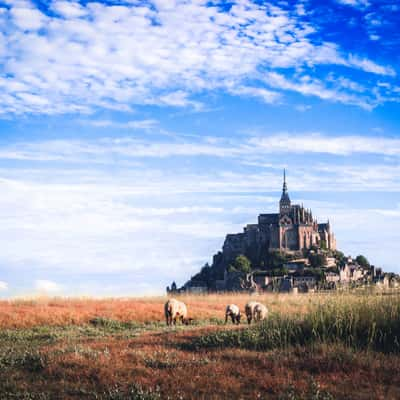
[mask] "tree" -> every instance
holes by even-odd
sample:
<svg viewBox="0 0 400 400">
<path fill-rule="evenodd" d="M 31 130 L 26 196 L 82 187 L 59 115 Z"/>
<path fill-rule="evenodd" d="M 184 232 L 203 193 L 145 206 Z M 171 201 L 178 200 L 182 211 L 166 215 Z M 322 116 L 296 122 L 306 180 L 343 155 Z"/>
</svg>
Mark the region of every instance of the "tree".
<svg viewBox="0 0 400 400">
<path fill-rule="evenodd" d="M 325 274 L 323 270 L 319 268 L 310 268 L 308 271 L 308 273 L 315 277 L 318 282 L 324 281 L 325 279 Z"/>
<path fill-rule="evenodd" d="M 324 266 L 325 264 L 326 266 L 326 256 L 322 254 L 310 254 L 308 257 L 310 264 L 312 268 L 319 268 Z"/>
<path fill-rule="evenodd" d="M 276 276 L 280 277 L 288 275 L 289 272 L 287 268 L 283 267 L 279 267 L 281 268 L 274 268 L 272 271 L 272 276 Z"/>
<path fill-rule="evenodd" d="M 370 264 L 366 257 L 362 255 L 358 255 L 356 258 L 356 262 L 361 266 L 365 268 L 370 268 Z"/>
<path fill-rule="evenodd" d="M 328 249 L 327 248 L 327 244 L 325 240 L 321 240 L 320 243 L 320 248 L 324 250 Z"/>
<path fill-rule="evenodd" d="M 282 267 L 282 265 L 290 259 L 291 258 L 287 255 L 281 252 L 277 251 L 272 251 L 268 253 L 268 262 L 269 268 L 274 269 Z"/>
<path fill-rule="evenodd" d="M 333 254 L 336 260 L 337 265 L 341 267 L 343 267 L 346 263 L 346 257 L 343 252 L 336 250 Z"/>
<path fill-rule="evenodd" d="M 249 259 L 245 256 L 244 255 L 240 255 L 235 258 L 234 262 L 230 265 L 228 270 L 229 272 L 236 271 L 245 273 L 249 273 L 251 270 L 251 263 Z"/>
</svg>

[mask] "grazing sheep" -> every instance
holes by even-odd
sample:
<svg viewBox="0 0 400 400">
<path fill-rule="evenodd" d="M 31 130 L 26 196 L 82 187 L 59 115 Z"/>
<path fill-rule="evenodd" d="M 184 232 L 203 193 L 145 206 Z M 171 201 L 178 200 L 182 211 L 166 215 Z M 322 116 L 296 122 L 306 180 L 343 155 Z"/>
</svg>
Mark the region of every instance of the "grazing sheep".
<svg viewBox="0 0 400 400">
<path fill-rule="evenodd" d="M 251 324 L 251 322 L 254 317 L 254 309 L 257 304 L 261 304 L 255 301 L 251 301 L 247 303 L 245 307 L 245 313 L 247 318 L 248 324 Z"/>
<path fill-rule="evenodd" d="M 169 299 L 165 304 L 164 308 L 166 321 L 167 325 L 172 325 L 172 322 L 175 326 L 177 318 L 178 319 L 180 319 L 182 323 L 187 324 L 190 322 L 187 318 L 187 309 L 186 305 L 182 302 L 175 299 Z"/>
<path fill-rule="evenodd" d="M 225 319 L 225 323 L 227 323 L 229 316 L 231 319 L 233 324 L 234 323 L 240 324 L 240 320 L 241 316 L 240 310 L 238 306 L 234 304 L 229 304 L 226 308 Z"/>
<path fill-rule="evenodd" d="M 266 319 L 266 318 L 268 314 L 268 310 L 266 306 L 258 302 L 254 308 L 254 320 L 258 322 L 263 320 Z"/>
</svg>

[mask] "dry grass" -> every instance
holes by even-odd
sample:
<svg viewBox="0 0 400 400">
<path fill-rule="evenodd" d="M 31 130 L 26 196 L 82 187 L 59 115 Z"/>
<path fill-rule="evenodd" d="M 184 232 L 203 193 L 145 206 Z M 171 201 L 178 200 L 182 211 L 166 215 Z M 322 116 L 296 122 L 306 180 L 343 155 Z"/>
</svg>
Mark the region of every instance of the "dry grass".
<svg viewBox="0 0 400 400">
<path fill-rule="evenodd" d="M 56 326 L 87 324 L 91 319 L 99 316 L 120 321 L 135 321 L 141 323 L 164 321 L 163 306 L 167 297 L 98 299 L 76 298 L 69 299 L 63 298 L 41 298 L 0 301 L 0 328 L 26 328 L 43 325 Z M 235 303 L 243 309 L 245 304 L 251 297 L 246 294 L 212 294 L 210 295 L 185 295 L 180 297 L 188 306 L 190 316 L 199 319 L 223 318 L 226 304 Z M 272 312 L 279 312 L 285 314 L 302 314 L 306 312 L 311 304 L 323 304 L 333 295 L 316 294 L 310 295 L 266 294 L 256 297 L 257 301 L 264 302 Z"/>
<path fill-rule="evenodd" d="M 0 391 L 2 400 L 13 399 L 98 399 L 102 400 L 133 399 L 247 399 L 268 398 L 280 400 L 288 399 L 400 399 L 400 356 L 371 350 L 361 351 L 340 343 L 315 343 L 311 346 L 291 346 L 284 348 L 265 348 L 259 351 L 244 347 L 194 347 L 190 345 L 214 333 L 248 331 L 247 326 L 221 326 L 214 323 L 223 320 L 225 304 L 234 302 L 242 308 L 249 299 L 248 295 L 234 295 L 185 296 L 181 299 L 186 302 L 192 315 L 201 320 L 198 326 L 167 328 L 163 320 L 163 304 L 167 298 L 115 299 L 43 299 L 7 301 L 0 302 Z M 342 308 L 346 305 L 365 303 L 365 310 L 386 302 L 387 297 L 398 303 L 399 297 L 348 293 L 340 294 L 296 295 L 270 294 L 258 297 L 275 314 L 295 319 L 305 318 L 321 306 Z"/>
</svg>

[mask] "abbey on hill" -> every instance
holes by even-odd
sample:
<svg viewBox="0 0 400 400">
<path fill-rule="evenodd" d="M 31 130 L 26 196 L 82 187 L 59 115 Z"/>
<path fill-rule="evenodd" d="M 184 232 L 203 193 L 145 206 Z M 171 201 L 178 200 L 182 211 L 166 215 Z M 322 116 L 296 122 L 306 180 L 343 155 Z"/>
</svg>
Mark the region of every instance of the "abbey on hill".
<svg viewBox="0 0 400 400">
<path fill-rule="evenodd" d="M 320 224 L 313 218 L 312 211 L 304 208 L 302 205 L 292 205 L 290 199 L 287 188 L 285 170 L 282 193 L 279 205 L 279 213 L 260 214 L 258 217 L 258 224 L 248 224 L 244 229 L 243 233 L 233 234 L 227 234 L 223 248 L 223 252 L 226 258 L 230 258 L 240 254 L 247 254 L 252 248 L 256 247 L 270 251 L 276 250 L 285 252 L 306 250 L 314 246 L 320 247 L 332 250 L 336 250 L 336 243 L 334 235 L 331 231 L 329 222 Z"/>
<path fill-rule="evenodd" d="M 289 291 L 294 290 L 305 291 L 319 288 L 330 289 L 346 285 L 361 285 L 374 283 L 387 285 L 399 283 L 399 279 L 393 274 L 383 274 L 381 269 L 370 265 L 367 259 L 360 255 L 354 260 L 336 249 L 336 241 L 329 222 L 319 224 L 310 211 L 299 204 L 292 204 L 288 193 L 285 170 L 278 213 L 259 214 L 257 224 L 248 224 L 241 233 L 226 235 L 222 250 L 213 256 L 213 262 L 211 266 L 207 264 L 180 289 L 173 283 L 167 292 L 183 292 L 187 291 L 202 292 L 207 291 L 268 290 Z"/>
</svg>

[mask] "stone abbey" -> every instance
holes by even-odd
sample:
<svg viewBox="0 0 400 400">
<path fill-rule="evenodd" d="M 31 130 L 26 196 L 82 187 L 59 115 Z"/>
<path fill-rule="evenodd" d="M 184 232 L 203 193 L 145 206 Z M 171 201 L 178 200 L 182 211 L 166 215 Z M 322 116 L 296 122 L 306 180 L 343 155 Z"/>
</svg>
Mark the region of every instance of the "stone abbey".
<svg viewBox="0 0 400 400">
<path fill-rule="evenodd" d="M 223 247 L 224 258 L 231 259 L 235 257 L 235 255 L 252 253 L 252 249 L 262 249 L 269 251 L 296 252 L 309 249 L 313 246 L 329 250 L 336 250 L 336 245 L 335 236 L 331 230 L 329 222 L 325 223 L 319 223 L 313 218 L 312 211 L 303 207 L 302 205 L 292 204 L 288 192 L 286 180 L 286 174 L 284 170 L 283 186 L 282 193 L 279 204 L 279 213 L 259 214 L 257 224 L 248 224 L 242 233 L 227 235 Z"/>
</svg>

